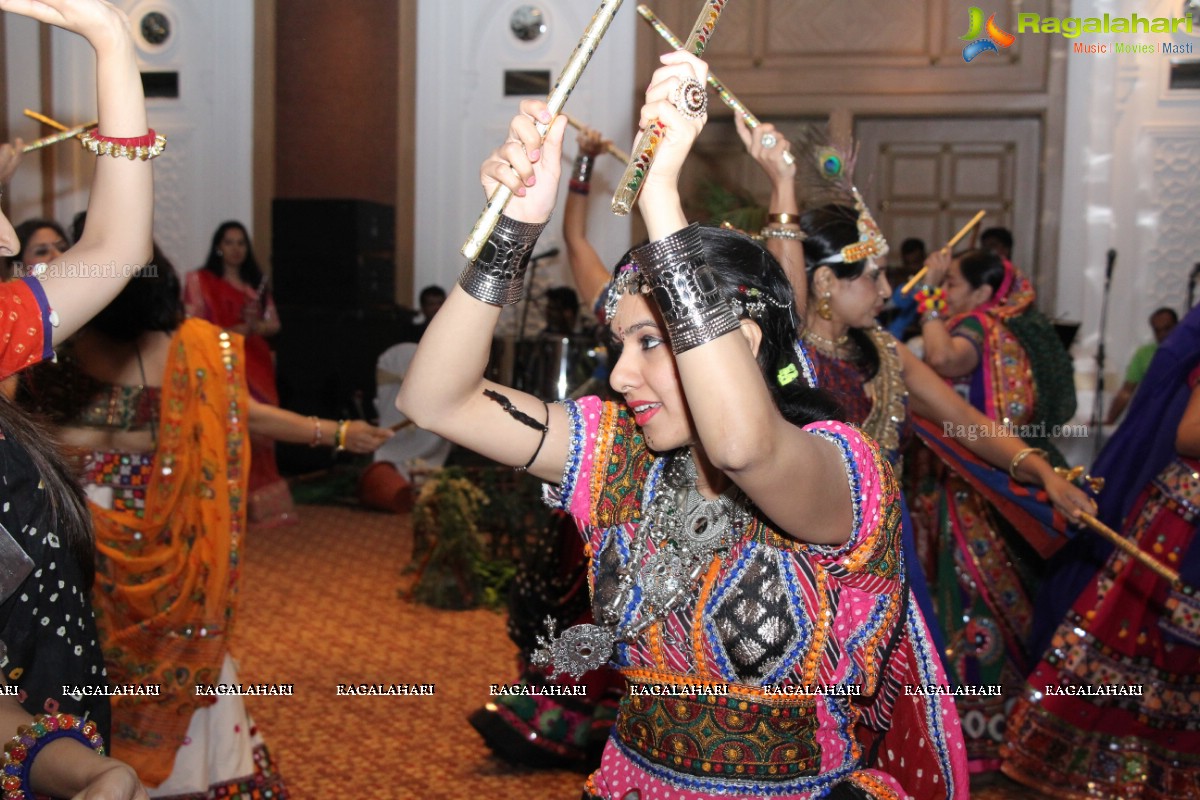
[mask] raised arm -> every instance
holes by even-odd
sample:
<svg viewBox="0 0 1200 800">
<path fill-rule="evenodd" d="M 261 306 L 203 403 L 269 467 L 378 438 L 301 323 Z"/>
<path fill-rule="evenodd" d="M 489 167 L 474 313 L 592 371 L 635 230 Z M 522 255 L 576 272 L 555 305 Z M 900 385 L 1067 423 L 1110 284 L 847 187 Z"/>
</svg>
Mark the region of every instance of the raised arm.
<svg viewBox="0 0 1200 800">
<path fill-rule="evenodd" d="M 699 310 L 688 298 L 672 296 L 653 275 L 650 282 L 671 339 L 682 386 L 703 452 L 716 468 L 728 475 L 784 532 L 814 543 L 843 543 L 852 532 L 852 504 L 844 467 L 838 447 L 785 421 L 773 401 L 754 356 L 763 334 L 757 323 L 746 320 L 730 323 L 730 312 L 719 329 L 706 324 L 699 345 L 689 347 L 683 336 L 695 332 L 696 312 L 706 315 L 717 308 Z M 671 100 L 681 82 L 699 81 L 702 86 L 707 74 L 706 64 L 685 53 L 675 52 L 662 56 L 663 67 L 656 71 L 640 116 L 643 128 L 658 119 L 667 125 L 654 165 L 644 183 L 639 205 L 652 243 L 671 249 L 686 241 L 686 221 L 678 191 L 678 173 L 704 122 L 704 116 L 686 116 Z M 677 257 L 665 259 L 660 266 L 678 274 L 695 265 Z M 670 307 L 664 308 L 663 297 L 671 297 Z"/>
<path fill-rule="evenodd" d="M 738 134 L 750 155 L 760 166 L 771 184 L 767 223 L 762 232 L 768 249 L 782 265 L 793 287 L 798 308 L 805 308 L 807 293 L 807 280 L 803 250 L 800 237 L 799 208 L 796 192 L 796 165 L 785 160 L 784 153 L 790 152 L 791 144 L 773 125 L 764 122 L 752 131 L 738 113 L 734 117 Z"/>
<path fill-rule="evenodd" d="M 570 442 L 566 414 L 561 406 L 546 404 L 532 396 L 483 379 L 502 304 L 516 302 L 520 296 L 525 263 L 542 226 L 549 220 L 556 199 L 566 118 L 560 115 L 552 124 L 543 142 L 534 121 L 548 124 L 551 120 L 544 101 L 525 100 L 511 123 L 507 140 L 488 157 L 481 169 L 481 182 L 487 197 L 502 183 L 514 191 L 503 218 L 477 261 L 470 264 L 425 332 L 397 397 L 397 407 L 417 425 L 506 465 L 526 468 L 537 477 L 554 482 L 561 480 Z"/>
<path fill-rule="evenodd" d="M 562 230 L 573 280 L 588 308 L 593 307 L 610 278 L 609 271 L 587 237 L 587 217 L 589 204 L 590 178 L 595 161 L 603 154 L 608 143 L 597 131 L 587 129 L 580 132 L 577 142 L 579 152 L 569 182 L 565 204 Z"/>
<path fill-rule="evenodd" d="M 135 269 L 150 258 L 153 196 L 151 166 L 141 160 L 98 155 L 88 207 L 88 223 L 81 240 L 43 273 L 43 288 L 59 322 L 53 330 L 53 342 L 61 342 L 103 308 L 119 293 Z M 99 135 L 123 139 L 145 137 L 148 129 L 142 86 L 128 21 L 123 12 L 103 0 L 0 0 L 0 9 L 24 15 L 78 33 L 88 41 L 96 52 Z"/>
<path fill-rule="evenodd" d="M 986 435 L 953 438 L 975 455 L 995 467 L 1009 471 L 1018 455 L 1028 448 L 1026 443 L 997 421 L 992 420 L 965 401 L 903 343 L 897 343 L 913 412 L 950 430 L 970 430 L 982 432 Z M 1019 458 L 1015 478 L 1044 486 L 1051 501 L 1062 514 L 1072 521 L 1078 521 L 1080 512 L 1095 514 L 1096 505 L 1087 494 L 1057 474 L 1049 462 L 1036 453 Z"/>
<path fill-rule="evenodd" d="M 924 360 L 937 374 L 949 378 L 971 374 L 979 365 L 980 355 L 973 344 L 965 338 L 953 335 L 945 322 L 943 311 L 925 309 L 922 303 L 928 303 L 927 296 L 944 291 L 941 287 L 952 260 L 950 250 L 943 248 L 928 256 L 925 265 L 928 269 L 926 282 L 920 285 L 915 292 L 919 299 L 920 327 L 924 342 Z"/>
</svg>

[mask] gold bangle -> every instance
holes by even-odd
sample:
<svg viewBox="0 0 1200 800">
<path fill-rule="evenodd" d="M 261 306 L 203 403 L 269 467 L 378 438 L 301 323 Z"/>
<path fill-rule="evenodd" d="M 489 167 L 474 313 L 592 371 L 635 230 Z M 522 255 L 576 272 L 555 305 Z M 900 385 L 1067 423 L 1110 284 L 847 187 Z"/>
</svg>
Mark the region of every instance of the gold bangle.
<svg viewBox="0 0 1200 800">
<path fill-rule="evenodd" d="M 346 436 L 350 420 L 343 419 L 339 421 L 337 430 L 335 436 L 335 452 L 340 452 L 345 450 Z"/>
<path fill-rule="evenodd" d="M 799 214 L 787 212 L 781 212 L 779 213 L 768 213 L 767 218 L 768 224 L 799 224 Z"/>
<path fill-rule="evenodd" d="M 1010 477 L 1015 481 L 1019 480 L 1016 475 L 1016 471 L 1019 466 L 1028 455 L 1036 454 L 1044 458 L 1048 458 L 1048 453 L 1044 450 L 1033 447 L 1028 447 L 1019 451 L 1013 458 L 1010 463 L 1009 470 Z"/>
</svg>

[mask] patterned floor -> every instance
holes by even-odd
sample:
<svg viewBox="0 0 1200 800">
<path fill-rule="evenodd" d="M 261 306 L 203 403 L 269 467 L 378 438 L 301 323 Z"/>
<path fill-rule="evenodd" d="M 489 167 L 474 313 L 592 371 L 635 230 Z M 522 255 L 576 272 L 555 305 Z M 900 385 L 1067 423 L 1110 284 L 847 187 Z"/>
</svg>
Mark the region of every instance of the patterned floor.
<svg viewBox="0 0 1200 800">
<path fill-rule="evenodd" d="M 292 683 L 294 697 L 251 697 L 246 700 L 290 787 L 294 800 L 349 796 L 359 800 L 507 800 L 511 798 L 570 800 L 579 797 L 583 776 L 569 772 L 536 772 L 514 769 L 491 757 L 465 718 L 485 700 L 489 684 L 511 680 L 515 650 L 505 634 L 505 618 L 491 611 L 441 612 L 414 604 L 397 596 L 412 545 L 409 518 L 334 506 L 302 506 L 300 524 L 252 532 L 246 546 L 239 620 L 233 646 L 244 683 Z M 337 696 L 338 684 L 434 684 L 433 696 Z M 1006 782 L 973 791 L 971 796 L 987 800 L 1029 799 L 1034 793 Z"/>
</svg>

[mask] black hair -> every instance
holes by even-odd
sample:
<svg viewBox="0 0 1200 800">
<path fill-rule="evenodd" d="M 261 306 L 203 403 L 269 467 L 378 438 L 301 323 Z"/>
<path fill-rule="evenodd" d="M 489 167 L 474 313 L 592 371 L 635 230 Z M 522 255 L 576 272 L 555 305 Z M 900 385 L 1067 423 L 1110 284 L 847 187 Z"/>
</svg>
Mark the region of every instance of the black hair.
<svg viewBox="0 0 1200 800">
<path fill-rule="evenodd" d="M 181 284 L 175 269 L 155 242 L 151 263 L 141 268 L 111 302 L 87 323 L 86 327 L 117 341 L 133 342 L 146 332 L 153 331 L 172 333 L 179 327 L 186 315 L 181 297 Z"/>
<path fill-rule="evenodd" d="M 418 297 L 418 302 L 423 303 L 429 296 L 439 296 L 444 300 L 447 295 L 445 290 L 441 287 L 437 285 L 429 285 L 422 289 Z"/>
<path fill-rule="evenodd" d="M 1160 307 L 1153 312 L 1150 316 L 1150 319 L 1161 314 L 1168 314 L 1171 316 L 1173 324 L 1177 324 L 1179 320 L 1177 312 L 1172 307 Z"/>
<path fill-rule="evenodd" d="M 757 355 L 757 361 L 773 400 L 783 417 L 794 425 L 803 426 L 819 420 L 842 420 L 841 408 L 828 393 L 808 385 L 804 378 L 805 370 L 795 349 L 799 331 L 793 290 L 782 267 L 772 254 L 761 245 L 740 232 L 724 228 L 701 226 L 700 231 L 705 261 L 711 268 L 720 290 L 727 299 L 739 303 L 744 310 L 749 303 L 761 303 L 761 311 L 743 312 L 743 318 L 750 318 L 760 327 L 762 334 Z M 779 372 L 793 368 L 797 377 L 780 386 Z M 628 252 L 617 263 L 617 269 L 630 261 Z M 757 290 L 757 297 L 747 290 Z"/>
<path fill-rule="evenodd" d="M 926 245 L 924 241 L 918 238 L 907 238 L 902 243 L 900 249 L 901 255 L 906 255 L 911 252 L 926 252 Z"/>
<path fill-rule="evenodd" d="M 237 221 L 225 221 L 217 228 L 212 239 L 207 260 L 203 268 L 220 277 L 224 277 L 224 269 L 222 257 L 217 254 L 222 240 L 227 232 L 232 229 L 241 230 L 246 242 L 246 257 L 239 269 L 239 278 L 247 285 L 257 289 L 263 285 L 264 275 L 256 260 L 248 231 L 243 224 Z M 263 294 L 262 301 L 265 308 L 269 293 Z"/>
<path fill-rule="evenodd" d="M 27 455 L 43 486 L 50 506 L 51 519 L 60 538 L 66 542 L 68 551 L 81 568 L 85 582 L 85 590 L 90 590 L 94 580 L 95 558 L 90 514 L 87 509 L 83 492 L 75 476 L 68 467 L 58 449 L 55 437 L 45 428 L 26 414 L 0 391 L 0 430 L 6 438 Z"/>
<path fill-rule="evenodd" d="M 974 249 L 963 253 L 959 258 L 961 274 L 972 289 L 978 289 L 985 285 L 991 286 L 994 296 L 1004 282 L 1005 270 L 1004 260 L 997 254 L 989 250 Z"/>
<path fill-rule="evenodd" d="M 843 248 L 861 240 L 857 225 L 858 213 L 853 207 L 837 204 L 830 204 L 805 212 L 801 217 L 799 223 L 804 234 L 803 247 L 809 298 L 814 297 L 813 278 L 816 271 L 820 266 L 827 266 L 839 280 L 854 280 L 862 275 L 867 265 L 866 259 L 853 262 L 821 263 L 841 252 Z M 867 332 L 861 329 L 850 327 L 848 335 L 861 355 L 858 365 L 869 380 L 879 372 L 880 356 Z"/>
<path fill-rule="evenodd" d="M 1013 246 L 1013 236 L 1009 229 L 1002 227 L 994 227 L 983 230 L 980 236 L 980 243 L 990 240 L 994 240 L 1003 245 L 1007 251 L 1011 253 Z"/>
<path fill-rule="evenodd" d="M 25 256 L 29 241 L 33 234 L 44 228 L 49 228 L 55 231 L 58 236 L 69 243 L 71 241 L 63 227 L 57 222 L 51 219 L 43 218 L 33 218 L 24 221 L 15 228 L 20 248 L 14 257 L 15 262 L 28 266 Z"/>
</svg>

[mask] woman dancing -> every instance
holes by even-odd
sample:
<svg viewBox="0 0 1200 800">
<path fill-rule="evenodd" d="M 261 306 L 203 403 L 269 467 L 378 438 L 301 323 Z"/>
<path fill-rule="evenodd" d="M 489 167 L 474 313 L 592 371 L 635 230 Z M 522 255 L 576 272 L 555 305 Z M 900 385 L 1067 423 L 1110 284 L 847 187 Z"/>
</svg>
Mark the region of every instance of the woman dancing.
<svg viewBox="0 0 1200 800">
<path fill-rule="evenodd" d="M 0 537 L 9 537 L 3 548 L 4 597 L 0 610 L 0 682 L 18 690 L 0 698 L 0 730 L 16 739 L 6 745 L 3 787 L 7 795 L 32 797 L 35 792 L 64 797 L 140 800 L 146 796 L 132 768 L 101 755 L 109 726 L 108 684 L 88 596 L 92 578 L 93 548 L 84 502 L 49 438 L 5 399 L 0 397 L 0 457 L 4 478 L 0 496 Z M 161 152 L 162 142 L 147 126 L 144 101 L 128 19 L 110 4 L 96 0 L 0 0 L 0 8 L 83 35 L 95 51 L 100 126 L 83 140 L 98 156 L 89 203 L 97 223 L 75 246 L 49 261 L 32 265 L 28 277 L 5 283 L 0 296 L 0 377 L 6 377 L 49 356 L 54 348 L 112 299 L 132 274 L 100 270 L 88 275 L 88 265 L 144 263 L 149 254 L 153 198 L 152 171 L 146 160 Z M 14 256 L 20 247 L 9 220 L 0 213 L 0 255 Z M 134 158 L 119 157 L 124 147 L 134 150 Z"/>
<path fill-rule="evenodd" d="M 499 306 L 519 299 L 523 263 L 554 206 L 565 118 L 555 119 L 543 143 L 534 122 L 552 123 L 544 103 L 525 100 L 505 142 L 482 166 L 485 192 L 503 183 L 516 195 L 480 260 L 472 262 L 423 339 L 398 402 L 415 423 L 555 484 L 554 503 L 575 516 L 589 541 L 595 624 L 569 629 L 545 642 L 539 659 L 575 675 L 612 661 L 631 682 L 598 770 L 587 781 L 585 795 L 592 798 L 759 796 L 785 797 L 964 797 L 967 790 L 957 718 L 949 698 L 905 692 L 903 684 L 936 684 L 944 679 L 919 614 L 911 613 L 899 540 L 898 491 L 876 447 L 854 429 L 832 419 L 829 401 L 808 387 L 796 349 L 795 308 L 782 268 L 760 246 L 737 233 L 687 226 L 677 189 L 678 170 L 705 120 L 704 64 L 679 51 L 663 56 L 642 108 L 641 124 L 666 127 L 639 203 L 651 240 L 619 274 L 606 317 L 620 353 L 609 380 L 624 402 L 587 398 L 550 405 L 482 379 Z"/>
<path fill-rule="evenodd" d="M 274 359 L 266 337 L 276 335 L 282 327 L 263 272 L 257 263 L 246 228 L 237 221 L 228 221 L 221 224 L 214 233 L 207 260 L 203 267 L 188 274 L 185 282 L 184 301 L 188 315 L 208 321 L 231 332 L 245 336 L 246 370 L 251 396 L 260 403 L 278 406 L 279 397 L 276 385 Z M 250 490 L 248 517 L 251 523 L 279 524 L 294 520 L 295 507 L 287 482 L 280 476 L 276 462 L 274 441 L 264 436 L 254 436 L 251 443 Z"/>
<path fill-rule="evenodd" d="M 1057 625 L 1013 711 L 1008 728 L 1003 771 L 1012 778 L 1054 797 L 1159 800 L 1200 797 L 1200 535 L 1200 310 L 1194 308 L 1156 352 L 1141 391 L 1134 396 L 1127 419 L 1102 452 L 1092 473 L 1106 478 L 1098 515 L 1142 550 L 1180 573 L 1180 583 L 1171 585 L 1131 557 L 1097 537 L 1071 543 L 1075 555 L 1090 551 L 1054 580 L 1075 600 Z"/>
<path fill-rule="evenodd" d="M 862 426 L 878 443 L 898 474 L 903 468 L 902 457 L 914 432 L 938 442 L 938 452 L 1009 471 L 997 490 L 971 478 L 959 461 L 953 470 L 939 463 L 933 467 L 974 503 L 989 510 L 971 516 L 977 540 L 989 543 L 997 536 L 989 500 L 998 501 L 1022 523 L 1021 532 L 1042 541 L 1047 536 L 1041 524 L 1019 513 L 1017 504 L 1007 502 L 1007 477 L 1043 486 L 1055 509 L 1069 520 L 1095 507 L 1084 493 L 1055 473 L 1050 463 L 1008 428 L 998 426 L 970 405 L 904 345 L 878 326 L 876 318 L 891 292 L 885 273 L 875 261 L 886 253 L 886 243 L 856 190 L 835 188 L 823 174 L 804 179 L 813 195 L 847 194 L 855 205 L 829 204 L 799 214 L 778 211 L 778 198 L 796 208 L 785 187 L 773 190 L 769 224 L 761 233 L 780 256 L 805 265 L 804 286 L 796 286 L 797 297 L 808 297 L 804 341 L 811 348 L 819 385 L 839 401 L 848 420 Z M 1004 616 L 996 623 L 990 606 L 965 604 L 958 595 L 960 581 L 979 595 L 979 563 L 996 559 L 996 548 L 969 547 L 966 540 L 947 536 L 941 564 L 920 547 L 922 525 L 928 526 L 927 500 L 909 495 L 914 516 L 905 522 L 905 549 L 911 563 L 913 587 L 927 617 L 938 626 L 937 635 L 953 680 L 960 685 L 1003 685 L 1014 697 L 1020 690 L 1022 673 L 1012 670 L 1000 675 L 991 666 L 1009 664 L 1005 651 L 1022 652 L 1030 611 L 1027 596 L 1001 586 L 996 596 L 1017 606 L 1011 618 Z M 993 770 L 1002 738 L 1004 697 L 962 696 L 957 701 L 973 757 L 988 753 Z M 794 183 L 794 171 L 781 158 L 789 144 L 773 129 L 749 131 L 742 126 L 743 141 L 775 185 Z M 810 170 L 840 163 L 830 149 L 809 145 L 798 156 L 797 163 Z M 929 261 L 945 269 L 949 255 L 939 251 Z M 998 631 L 1005 624 L 1022 625 L 1003 639 Z M 916 555 L 921 554 L 920 564 L 939 566 L 939 570 L 921 570 Z M 937 592 L 932 594 L 924 587 L 927 573 Z M 976 667 L 981 661 L 990 666 L 986 673 Z"/>
<path fill-rule="evenodd" d="M 160 695 L 115 697 L 113 750 L 131 763 L 156 797 L 227 797 L 244 793 L 284 798 L 288 793 L 240 696 L 205 696 L 197 687 L 239 682 L 229 648 L 235 613 L 246 520 L 247 434 L 368 453 L 392 435 L 361 421 L 339 422 L 294 414 L 248 397 L 242 339 L 199 319 L 184 319 L 178 276 L 164 259 L 153 273 L 135 280 L 64 347 L 56 364 L 43 364 L 25 377 L 30 403 L 54 423 L 67 450 L 78 455 L 96 532 L 97 560 L 96 611 L 109 674 L 120 684 L 151 674 L 162 679 Z"/>
</svg>

